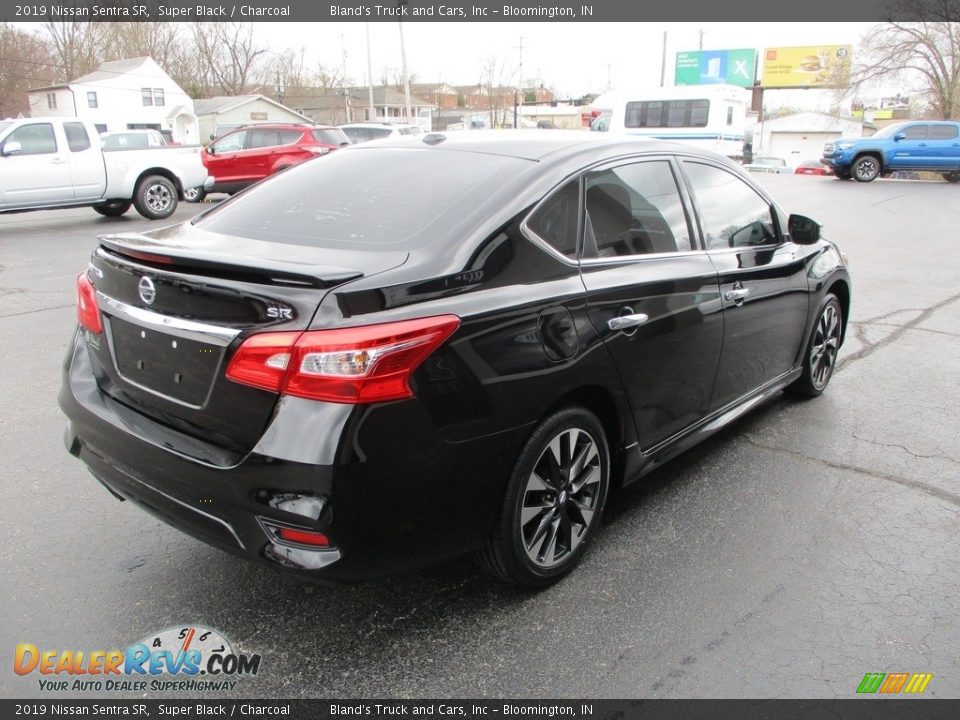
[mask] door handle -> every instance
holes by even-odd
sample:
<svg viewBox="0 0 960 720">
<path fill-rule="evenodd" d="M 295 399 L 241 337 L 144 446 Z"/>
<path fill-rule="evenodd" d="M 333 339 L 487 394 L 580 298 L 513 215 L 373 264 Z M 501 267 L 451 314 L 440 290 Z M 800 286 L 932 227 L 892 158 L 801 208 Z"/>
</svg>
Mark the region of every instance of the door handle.
<svg viewBox="0 0 960 720">
<path fill-rule="evenodd" d="M 64 164 L 65 161 L 62 158 L 56 157 L 51 160 L 51 164 Z"/>
<path fill-rule="evenodd" d="M 728 301 L 732 302 L 738 306 L 742 305 L 745 299 L 749 295 L 750 291 L 749 288 L 736 288 L 726 292 L 724 297 Z"/>
<path fill-rule="evenodd" d="M 649 319 L 648 315 L 641 313 L 618 316 L 610 319 L 607 324 L 611 331 L 616 331 L 630 328 L 638 326 L 644 323 Z"/>
</svg>

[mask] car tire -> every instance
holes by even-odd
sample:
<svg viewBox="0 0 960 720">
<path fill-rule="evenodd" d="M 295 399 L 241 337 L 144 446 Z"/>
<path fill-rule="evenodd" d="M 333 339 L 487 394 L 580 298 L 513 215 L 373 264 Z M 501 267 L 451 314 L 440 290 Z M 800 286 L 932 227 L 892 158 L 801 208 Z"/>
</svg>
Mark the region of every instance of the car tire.
<svg viewBox="0 0 960 720">
<path fill-rule="evenodd" d="M 197 187 L 193 188 L 184 189 L 184 200 L 189 203 L 198 203 L 203 201 L 206 196 L 206 191 L 201 187 Z"/>
<path fill-rule="evenodd" d="M 118 200 L 115 200 L 93 205 L 93 210 L 106 217 L 119 217 L 126 213 L 130 208 L 132 203 L 130 201 Z"/>
<path fill-rule="evenodd" d="M 824 392 L 834 372 L 842 335 L 843 321 L 842 308 L 836 295 L 828 293 L 821 305 L 814 328 L 804 354 L 803 374 L 787 388 L 795 395 L 808 398 L 818 397 Z"/>
<path fill-rule="evenodd" d="M 610 483 L 610 454 L 603 426 L 594 414 L 582 407 L 571 406 L 554 413 L 539 424 L 521 451 L 510 477 L 501 513 L 489 544 L 477 553 L 477 558 L 483 569 L 508 582 L 528 587 L 543 587 L 555 582 L 572 570 L 582 557 L 600 523 Z"/>
<path fill-rule="evenodd" d="M 943 173 L 943 179 L 950 183 L 960 183 L 960 172 L 951 172 L 949 173 Z"/>
<path fill-rule="evenodd" d="M 865 155 L 856 159 L 851 169 L 853 178 L 857 181 L 865 183 L 874 181 L 881 173 L 881 164 L 877 157 L 872 155 Z"/>
<path fill-rule="evenodd" d="M 847 181 L 852 180 L 852 176 L 850 172 L 846 171 L 836 170 L 834 173 L 835 177 L 840 180 Z"/>
<path fill-rule="evenodd" d="M 158 175 L 153 175 L 141 179 L 137 186 L 134 194 L 133 203 L 138 212 L 143 216 L 149 219 L 165 219 L 174 213 L 178 204 L 177 190 L 173 183 L 165 177 Z"/>
</svg>

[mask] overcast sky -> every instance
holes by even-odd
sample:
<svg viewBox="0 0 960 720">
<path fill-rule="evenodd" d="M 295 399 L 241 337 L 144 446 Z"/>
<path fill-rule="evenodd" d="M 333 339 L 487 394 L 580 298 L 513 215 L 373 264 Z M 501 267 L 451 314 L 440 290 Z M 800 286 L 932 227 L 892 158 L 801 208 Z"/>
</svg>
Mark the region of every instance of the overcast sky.
<svg viewBox="0 0 960 720">
<path fill-rule="evenodd" d="M 698 48 L 699 31 L 703 29 L 703 49 L 763 48 L 823 44 L 857 44 L 872 23 L 601 23 L 595 22 L 573 23 L 479 23 L 407 22 L 403 26 L 409 71 L 418 82 L 444 81 L 453 84 L 467 84 L 480 81 L 483 66 L 494 57 L 504 66 L 504 83 L 513 81 L 520 58 L 519 45 L 523 45 L 523 79 L 539 79 L 565 97 L 627 85 L 659 85 L 663 31 L 667 32 L 666 85 L 672 85 L 675 53 Z M 331 67 L 342 67 L 345 48 L 347 75 L 353 83 L 366 83 L 366 23 L 339 22 L 311 24 L 263 23 L 256 30 L 275 47 L 304 47 L 308 58 Z M 400 69 L 400 43 L 397 23 L 369 23 L 374 83 L 379 83 L 384 68 Z M 812 91 L 777 91 L 767 93 L 767 105 L 815 105 L 820 94 Z"/>
</svg>

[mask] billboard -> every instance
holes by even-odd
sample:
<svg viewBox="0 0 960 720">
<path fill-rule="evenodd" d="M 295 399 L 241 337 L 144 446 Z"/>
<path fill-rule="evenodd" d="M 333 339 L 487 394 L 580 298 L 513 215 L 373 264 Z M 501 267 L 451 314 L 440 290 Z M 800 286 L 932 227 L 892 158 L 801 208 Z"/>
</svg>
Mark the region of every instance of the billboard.
<svg viewBox="0 0 960 720">
<path fill-rule="evenodd" d="M 811 88 L 822 87 L 827 88 L 848 87 L 852 56 L 852 45 L 829 45 L 776 48 L 769 48 L 764 51 L 761 85 L 765 88 Z"/>
<path fill-rule="evenodd" d="M 737 49 L 731 50 L 689 51 L 676 53 L 675 86 L 723 83 L 747 87 L 752 87 L 755 81 L 756 53 L 755 49 Z"/>
</svg>

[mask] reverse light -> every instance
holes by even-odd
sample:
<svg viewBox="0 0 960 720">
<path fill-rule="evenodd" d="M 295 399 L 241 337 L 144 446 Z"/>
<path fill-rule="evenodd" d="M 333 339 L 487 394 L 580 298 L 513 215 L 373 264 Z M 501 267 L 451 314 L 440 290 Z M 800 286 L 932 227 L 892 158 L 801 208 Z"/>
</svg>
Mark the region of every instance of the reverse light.
<svg viewBox="0 0 960 720">
<path fill-rule="evenodd" d="M 292 396 L 350 404 L 387 401 L 413 397 L 409 379 L 418 366 L 459 327 L 460 319 L 454 315 L 445 315 L 382 324 L 295 333 L 288 332 L 255 334 L 244 341 L 234 354 L 227 369 L 226 376 L 236 382 Z"/>
<path fill-rule="evenodd" d="M 330 152 L 330 147 L 308 147 L 307 150 L 315 155 L 324 155 Z"/>
<path fill-rule="evenodd" d="M 86 270 L 77 277 L 77 315 L 79 324 L 85 329 L 95 334 L 101 334 L 103 330 L 95 289 L 90 281 Z"/>
</svg>

